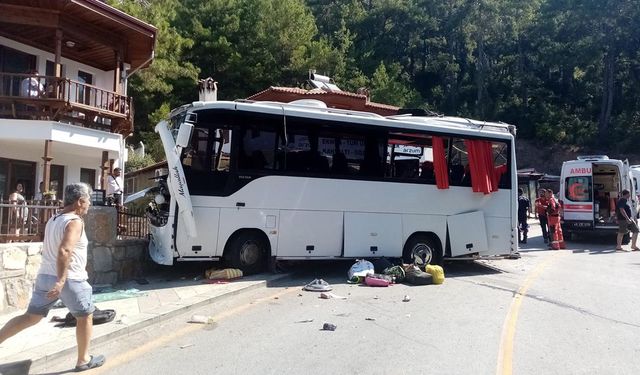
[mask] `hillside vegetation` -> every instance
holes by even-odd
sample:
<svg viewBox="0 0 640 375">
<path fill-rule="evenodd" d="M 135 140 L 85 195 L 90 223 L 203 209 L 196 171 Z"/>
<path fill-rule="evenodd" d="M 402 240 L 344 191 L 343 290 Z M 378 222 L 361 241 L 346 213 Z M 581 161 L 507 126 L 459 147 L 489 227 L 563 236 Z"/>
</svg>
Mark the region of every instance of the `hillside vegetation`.
<svg viewBox="0 0 640 375">
<path fill-rule="evenodd" d="M 370 88 L 371 100 L 406 107 L 422 107 L 441 113 L 517 124 L 519 138 L 533 140 L 539 149 L 583 149 L 623 155 L 636 150 L 640 136 L 640 0 L 271 0 L 107 0 L 113 5 L 158 27 L 159 31 L 155 62 L 151 67 L 133 76 L 129 92 L 135 99 L 137 139 L 144 139 L 155 158 L 161 157 L 161 151 L 152 138 L 152 126 L 175 106 L 197 99 L 196 78 L 211 76 L 219 82 L 219 99 L 243 98 L 273 85 L 298 86 L 305 81 L 309 68 L 333 77 L 341 88 L 352 91 L 362 87 Z"/>
</svg>

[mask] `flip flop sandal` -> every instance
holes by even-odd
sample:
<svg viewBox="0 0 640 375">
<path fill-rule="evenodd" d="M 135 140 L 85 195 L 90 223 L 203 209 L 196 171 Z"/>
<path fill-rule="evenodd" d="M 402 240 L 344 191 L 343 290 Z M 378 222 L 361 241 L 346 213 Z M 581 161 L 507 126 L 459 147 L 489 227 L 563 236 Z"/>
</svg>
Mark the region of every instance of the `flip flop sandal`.
<svg viewBox="0 0 640 375">
<path fill-rule="evenodd" d="M 303 287 L 303 290 L 310 291 L 326 292 L 332 290 L 332 287 L 325 281 L 321 279 L 316 279 L 311 282 Z"/>
<path fill-rule="evenodd" d="M 99 355 L 95 356 L 91 355 L 90 361 L 85 364 L 74 367 L 76 372 L 80 372 L 95 368 L 102 366 L 105 362 L 105 358 L 103 355 Z"/>
</svg>

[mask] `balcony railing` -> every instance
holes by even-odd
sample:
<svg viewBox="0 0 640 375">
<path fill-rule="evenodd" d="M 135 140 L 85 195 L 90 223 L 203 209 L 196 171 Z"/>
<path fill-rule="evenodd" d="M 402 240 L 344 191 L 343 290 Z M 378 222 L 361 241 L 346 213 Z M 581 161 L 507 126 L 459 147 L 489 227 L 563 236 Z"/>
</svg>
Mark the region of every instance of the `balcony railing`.
<svg viewBox="0 0 640 375">
<path fill-rule="evenodd" d="M 43 238 L 45 224 L 60 208 L 59 201 L 27 201 L 22 204 L 19 204 L 5 200 L 0 200 L 0 243 L 7 242 L 41 242 Z"/>
<path fill-rule="evenodd" d="M 44 237 L 44 231 L 47 221 L 61 209 L 61 201 L 26 201 L 20 204 L 6 200 L 0 200 L 0 243 L 13 242 L 41 242 Z M 119 239 L 147 239 L 149 231 L 148 221 L 143 211 L 129 210 L 123 207 L 113 207 L 117 216 L 117 234 Z"/>
<path fill-rule="evenodd" d="M 0 73 L 0 117 L 59 121 L 116 133 L 129 134 L 133 129 L 133 108 L 131 98 L 120 94 L 66 78 L 12 73 Z"/>
</svg>

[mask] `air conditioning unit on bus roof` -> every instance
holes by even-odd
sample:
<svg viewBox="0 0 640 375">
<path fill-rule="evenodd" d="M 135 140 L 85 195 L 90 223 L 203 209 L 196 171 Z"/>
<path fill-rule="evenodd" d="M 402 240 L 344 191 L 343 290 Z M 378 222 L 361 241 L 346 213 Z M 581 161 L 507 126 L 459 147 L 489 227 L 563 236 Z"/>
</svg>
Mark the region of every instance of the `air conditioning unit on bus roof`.
<svg viewBox="0 0 640 375">
<path fill-rule="evenodd" d="M 578 155 L 577 160 L 587 161 L 600 160 L 609 160 L 609 157 L 606 155 L 584 155 L 583 156 L 579 156 Z"/>
</svg>

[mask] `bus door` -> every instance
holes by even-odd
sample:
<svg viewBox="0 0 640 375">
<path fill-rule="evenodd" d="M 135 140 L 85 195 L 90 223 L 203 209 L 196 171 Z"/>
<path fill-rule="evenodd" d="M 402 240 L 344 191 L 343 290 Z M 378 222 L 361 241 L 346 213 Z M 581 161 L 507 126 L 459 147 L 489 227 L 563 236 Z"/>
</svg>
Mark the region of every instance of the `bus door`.
<svg viewBox="0 0 640 375">
<path fill-rule="evenodd" d="M 193 213 L 198 235 L 194 237 L 189 236 L 186 230 L 187 224 L 182 215 L 178 215 L 176 234 L 175 232 L 176 244 L 176 248 L 180 257 L 189 258 L 210 258 L 215 256 L 218 230 L 220 218 L 220 208 L 193 205 Z M 194 197 L 195 201 L 200 197 Z"/>
<path fill-rule="evenodd" d="M 484 213 L 481 211 L 472 212 L 449 216 L 447 218 L 447 223 L 449 234 L 451 252 L 451 256 L 454 257 L 477 253 L 484 253 L 488 251 L 488 244 Z"/>
<path fill-rule="evenodd" d="M 401 255 L 403 247 L 402 226 L 402 215 L 398 214 L 366 213 L 358 212 L 345 212 L 344 217 L 344 257 L 352 258 L 355 257 L 397 257 Z"/>
<path fill-rule="evenodd" d="M 609 197 L 606 196 L 604 191 L 599 192 L 594 205 L 593 166 L 589 161 L 584 163 L 573 163 L 567 168 L 564 183 L 563 218 L 565 224 L 568 228 L 581 229 L 586 229 L 593 228 L 594 224 L 594 217 L 602 212 L 608 212 L 609 208 Z"/>
</svg>

